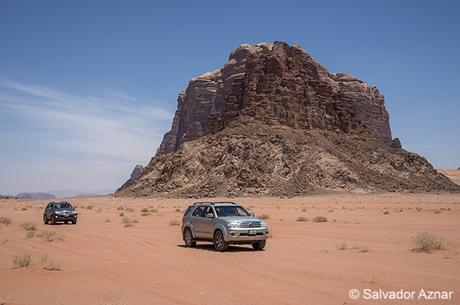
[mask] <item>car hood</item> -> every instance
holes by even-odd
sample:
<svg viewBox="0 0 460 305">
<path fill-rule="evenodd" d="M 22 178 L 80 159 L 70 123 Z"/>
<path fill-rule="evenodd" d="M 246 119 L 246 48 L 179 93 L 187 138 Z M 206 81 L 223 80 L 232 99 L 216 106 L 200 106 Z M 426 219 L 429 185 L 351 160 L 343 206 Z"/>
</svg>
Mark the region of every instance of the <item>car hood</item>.
<svg viewBox="0 0 460 305">
<path fill-rule="evenodd" d="M 251 221 L 263 221 L 255 217 L 251 216 L 230 216 L 228 217 L 219 217 L 221 218 L 227 222 L 234 222 Z"/>
</svg>

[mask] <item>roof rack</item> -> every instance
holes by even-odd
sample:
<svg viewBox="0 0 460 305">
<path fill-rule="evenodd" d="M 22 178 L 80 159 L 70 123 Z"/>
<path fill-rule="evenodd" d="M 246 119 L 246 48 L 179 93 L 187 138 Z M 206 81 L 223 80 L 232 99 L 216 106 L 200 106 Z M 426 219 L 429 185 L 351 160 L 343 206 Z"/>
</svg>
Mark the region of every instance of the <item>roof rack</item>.
<svg viewBox="0 0 460 305">
<path fill-rule="evenodd" d="M 233 202 L 219 201 L 215 201 L 213 202 L 197 202 L 193 203 L 193 205 L 204 204 L 208 204 L 212 205 L 217 204 L 231 204 L 235 205 L 237 204 Z"/>
</svg>

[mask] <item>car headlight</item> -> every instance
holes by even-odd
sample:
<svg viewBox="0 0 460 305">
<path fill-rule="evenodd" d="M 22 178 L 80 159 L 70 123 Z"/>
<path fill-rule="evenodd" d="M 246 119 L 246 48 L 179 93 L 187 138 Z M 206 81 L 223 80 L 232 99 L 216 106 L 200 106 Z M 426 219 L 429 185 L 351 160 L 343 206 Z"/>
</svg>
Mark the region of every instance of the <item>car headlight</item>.
<svg viewBox="0 0 460 305">
<path fill-rule="evenodd" d="M 62 211 L 55 211 L 54 213 L 57 215 L 62 215 L 65 213 Z"/>
<path fill-rule="evenodd" d="M 267 223 L 262 220 L 260 220 L 260 223 L 261 227 L 266 227 L 267 225 Z"/>
<path fill-rule="evenodd" d="M 231 223 L 226 223 L 227 227 L 230 228 L 238 228 L 240 224 L 237 222 L 229 222 Z"/>
</svg>

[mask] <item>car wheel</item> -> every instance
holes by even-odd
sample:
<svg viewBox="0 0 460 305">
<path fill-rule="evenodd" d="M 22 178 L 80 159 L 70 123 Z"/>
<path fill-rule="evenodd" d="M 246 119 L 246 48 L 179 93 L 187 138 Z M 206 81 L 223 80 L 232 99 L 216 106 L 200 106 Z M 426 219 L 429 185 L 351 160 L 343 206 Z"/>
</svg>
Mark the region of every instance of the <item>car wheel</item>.
<svg viewBox="0 0 460 305">
<path fill-rule="evenodd" d="M 76 219 L 72 221 L 72 224 L 76 224 L 77 222 L 77 220 Z"/>
<path fill-rule="evenodd" d="M 43 218 L 44 224 L 48 224 L 48 220 L 45 214 Z"/>
<path fill-rule="evenodd" d="M 188 247 L 194 247 L 196 246 L 196 242 L 193 238 L 193 236 L 191 230 L 188 228 L 185 229 L 183 237 L 185 244 L 185 246 Z"/>
<path fill-rule="evenodd" d="M 52 214 L 50 222 L 51 225 L 55 225 L 56 224 L 56 220 L 53 216 Z"/>
<path fill-rule="evenodd" d="M 222 231 L 218 230 L 214 233 L 213 243 L 216 250 L 221 252 L 227 250 L 229 247 L 229 243 L 227 242 L 225 242 L 224 237 Z"/>
<path fill-rule="evenodd" d="M 260 250 L 264 249 L 265 245 L 266 245 L 266 241 L 264 240 L 263 240 L 256 242 L 252 243 L 252 247 L 256 250 Z"/>
</svg>

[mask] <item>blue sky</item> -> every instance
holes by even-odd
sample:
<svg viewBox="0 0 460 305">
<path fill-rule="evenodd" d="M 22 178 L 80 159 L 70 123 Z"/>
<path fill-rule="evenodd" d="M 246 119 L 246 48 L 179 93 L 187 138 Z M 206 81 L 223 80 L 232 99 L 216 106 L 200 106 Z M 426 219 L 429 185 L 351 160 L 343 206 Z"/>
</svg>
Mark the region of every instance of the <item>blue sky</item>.
<svg viewBox="0 0 460 305">
<path fill-rule="evenodd" d="M 0 8 L 0 194 L 12 194 L 22 191 L 44 191 L 66 189 L 76 189 L 84 191 L 114 189 L 126 180 L 135 163 L 146 164 L 155 152 L 164 132 L 169 129 L 179 91 L 186 86 L 189 79 L 223 65 L 232 49 L 241 44 L 280 40 L 299 44 L 331 71 L 350 73 L 378 87 L 385 97 L 390 116 L 393 136 L 400 137 L 405 148 L 425 156 L 435 167 L 460 167 L 460 59 L 460 6 L 458 1 L 305 1 L 157 1 L 43 1 L 1 0 Z"/>
</svg>

